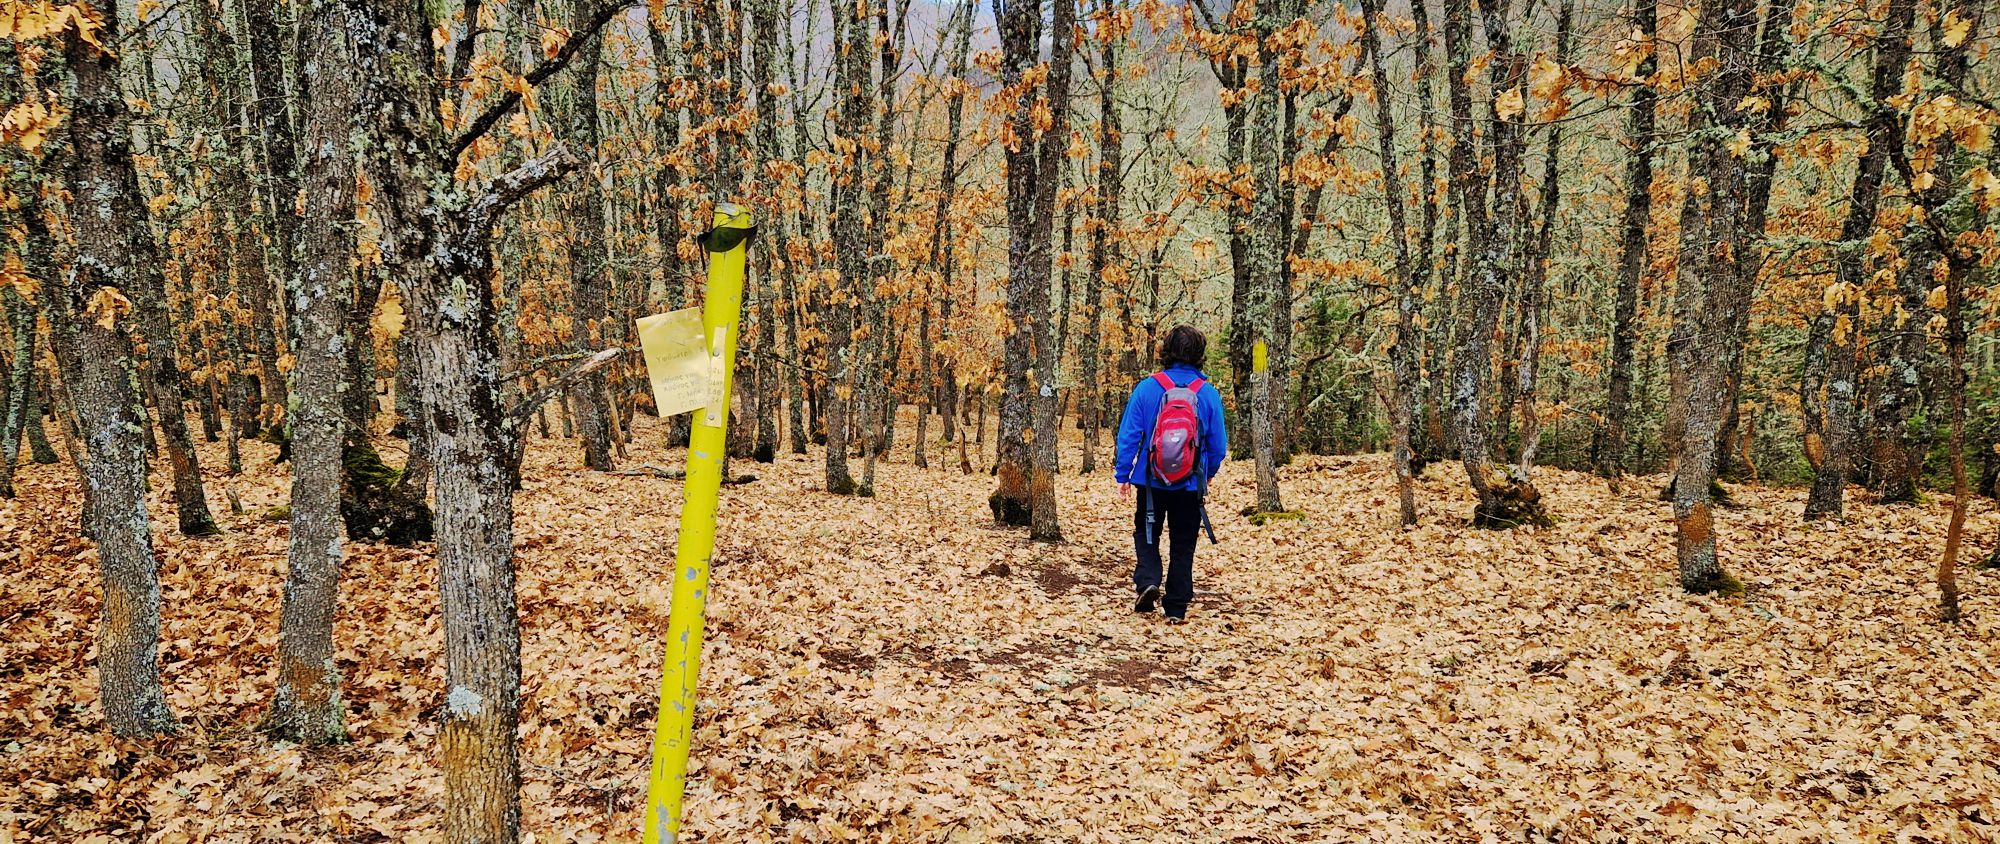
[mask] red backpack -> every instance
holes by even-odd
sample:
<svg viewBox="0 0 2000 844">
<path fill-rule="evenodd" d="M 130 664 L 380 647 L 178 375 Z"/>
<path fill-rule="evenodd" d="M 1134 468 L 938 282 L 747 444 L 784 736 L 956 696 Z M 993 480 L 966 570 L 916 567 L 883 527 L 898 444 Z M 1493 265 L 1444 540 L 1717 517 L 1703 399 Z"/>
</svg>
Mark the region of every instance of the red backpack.
<svg viewBox="0 0 2000 844">
<path fill-rule="evenodd" d="M 1151 434 L 1150 453 L 1151 470 L 1158 479 L 1175 485 L 1197 471 L 1202 448 L 1196 398 L 1206 382 L 1198 377 L 1186 386 L 1177 386 L 1165 372 L 1158 372 L 1152 377 L 1165 390 Z"/>
</svg>

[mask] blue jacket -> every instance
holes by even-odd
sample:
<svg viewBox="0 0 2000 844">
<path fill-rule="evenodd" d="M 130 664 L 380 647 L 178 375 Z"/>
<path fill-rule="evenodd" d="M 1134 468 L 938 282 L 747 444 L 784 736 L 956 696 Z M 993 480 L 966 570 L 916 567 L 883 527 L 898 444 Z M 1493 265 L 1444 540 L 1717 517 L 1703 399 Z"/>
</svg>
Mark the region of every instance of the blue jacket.
<svg viewBox="0 0 2000 844">
<path fill-rule="evenodd" d="M 1197 419 L 1203 442 L 1200 471 L 1176 484 L 1168 484 L 1152 476 L 1146 467 L 1138 465 L 1144 451 L 1149 448 L 1153 428 L 1166 390 L 1149 375 L 1135 386 L 1126 406 L 1116 440 L 1116 480 L 1120 483 L 1138 483 L 1155 488 L 1189 490 L 1200 488 L 1203 480 L 1214 476 L 1228 454 L 1227 435 L 1220 392 L 1211 384 L 1205 384 L 1197 396 Z M 1206 380 L 1206 375 L 1190 365 L 1176 364 L 1164 370 L 1175 384 L 1185 386 L 1198 377 Z"/>
</svg>

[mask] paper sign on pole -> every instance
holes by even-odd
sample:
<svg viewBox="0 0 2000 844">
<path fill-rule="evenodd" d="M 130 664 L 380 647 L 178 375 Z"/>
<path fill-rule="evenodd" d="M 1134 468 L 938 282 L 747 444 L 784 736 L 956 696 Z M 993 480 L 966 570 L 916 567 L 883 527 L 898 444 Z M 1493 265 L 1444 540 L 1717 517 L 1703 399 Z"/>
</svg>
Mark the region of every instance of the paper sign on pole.
<svg viewBox="0 0 2000 844">
<path fill-rule="evenodd" d="M 640 318 L 636 321 L 647 370 L 660 416 L 665 417 L 693 411 L 710 405 L 712 401 L 714 369 L 699 306 Z"/>
</svg>

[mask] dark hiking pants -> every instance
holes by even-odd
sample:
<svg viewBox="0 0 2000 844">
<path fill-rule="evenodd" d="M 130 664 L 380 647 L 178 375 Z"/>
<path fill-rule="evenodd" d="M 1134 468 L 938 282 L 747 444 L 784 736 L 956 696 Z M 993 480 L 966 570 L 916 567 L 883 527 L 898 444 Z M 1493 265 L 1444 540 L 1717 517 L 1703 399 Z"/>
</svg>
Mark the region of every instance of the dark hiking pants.
<svg viewBox="0 0 2000 844">
<path fill-rule="evenodd" d="M 1165 572 L 1163 608 L 1168 617 L 1183 617 L 1193 596 L 1192 575 L 1194 555 L 1201 528 L 1201 496 L 1197 491 L 1158 489 L 1140 486 L 1134 497 L 1136 503 L 1135 525 L 1136 564 L 1133 576 L 1136 591 L 1142 593 L 1149 588 L 1162 585 L 1161 535 L 1163 527 L 1167 535 L 1168 559 Z M 1152 525 L 1148 526 L 1148 501 L 1152 507 Z"/>
</svg>

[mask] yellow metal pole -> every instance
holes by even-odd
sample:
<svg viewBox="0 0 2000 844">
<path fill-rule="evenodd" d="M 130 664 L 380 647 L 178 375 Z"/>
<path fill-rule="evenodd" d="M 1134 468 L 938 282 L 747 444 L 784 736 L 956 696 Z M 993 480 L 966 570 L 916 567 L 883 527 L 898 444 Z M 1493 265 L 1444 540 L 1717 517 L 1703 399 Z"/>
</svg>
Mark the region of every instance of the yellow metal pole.
<svg viewBox="0 0 2000 844">
<path fill-rule="evenodd" d="M 672 844 L 678 840 L 690 747 L 711 557 L 714 544 L 731 386 L 733 379 L 748 240 L 755 229 L 749 211 L 729 202 L 716 207 L 713 228 L 703 239 L 709 258 L 703 321 L 710 363 L 710 404 L 695 412 L 687 458 L 681 521 L 672 580 L 672 598 L 652 756 L 643 840 L 647 844 Z"/>
</svg>

